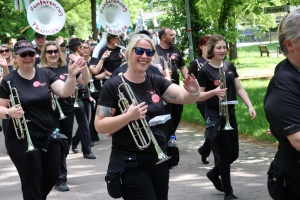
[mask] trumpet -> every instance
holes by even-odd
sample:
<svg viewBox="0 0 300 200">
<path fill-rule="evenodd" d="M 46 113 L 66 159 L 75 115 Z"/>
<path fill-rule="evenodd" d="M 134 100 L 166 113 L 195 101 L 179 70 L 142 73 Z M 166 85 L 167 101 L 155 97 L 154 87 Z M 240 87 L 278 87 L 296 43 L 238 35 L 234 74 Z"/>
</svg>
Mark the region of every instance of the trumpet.
<svg viewBox="0 0 300 200">
<path fill-rule="evenodd" d="M 223 130 L 233 130 L 229 122 L 228 106 L 227 97 L 227 92 L 226 90 L 225 95 L 221 100 L 219 97 L 219 113 L 221 117 L 225 117 L 226 121 Z M 220 89 L 225 89 L 226 87 L 226 76 L 225 72 L 222 72 L 222 66 L 220 66 L 219 69 L 219 73 L 220 79 L 219 83 Z"/>
<path fill-rule="evenodd" d="M 27 122 L 29 122 L 29 120 L 26 120 L 25 116 L 23 115 L 21 119 L 13 118 L 12 119 L 16 134 L 17 138 L 20 140 L 25 138 L 25 133 L 26 135 L 28 147 L 26 152 L 36 150 L 32 142 L 27 125 Z M 10 90 L 10 94 L 9 107 L 11 107 L 15 106 L 20 103 L 19 95 L 17 90 L 15 87 L 11 87 L 10 82 L 11 81 L 7 81 Z M 20 131 L 20 135 L 18 134 L 18 130 Z"/>
<path fill-rule="evenodd" d="M 152 141 L 158 156 L 158 160 L 156 164 L 159 164 L 171 158 L 171 157 L 168 156 L 164 154 L 164 153 L 161 149 L 154 136 L 146 119 L 141 119 L 138 121 L 133 121 L 128 124 L 128 127 L 139 150 L 143 150 L 149 147 Z M 121 77 L 123 83 L 121 83 L 118 87 L 118 94 L 119 98 L 118 105 L 122 113 L 126 113 L 129 107 L 130 106 L 128 101 L 125 97 L 123 93 L 122 94 L 121 89 L 123 86 L 125 90 L 129 96 L 130 100 L 136 104 L 138 102 L 129 84 L 126 83 L 123 78 L 122 73 L 117 74 Z M 146 138 L 145 137 L 142 130 L 146 131 L 145 132 Z M 140 127 L 140 124 L 142 124 L 142 127 Z"/>
<path fill-rule="evenodd" d="M 78 86 L 77 88 L 76 86 L 75 91 L 72 96 L 74 99 L 75 97 L 74 103 L 74 107 L 79 107 L 78 100 Z"/>
<path fill-rule="evenodd" d="M 65 116 L 59 104 L 58 99 L 59 98 L 56 94 L 55 96 L 52 92 L 51 96 L 52 98 L 52 108 L 54 108 L 53 110 L 55 111 L 57 107 L 60 115 L 59 121 L 60 120 L 62 120 L 66 118 L 68 116 Z"/>
<path fill-rule="evenodd" d="M 126 47 L 119 45 L 116 43 L 114 45 L 120 48 L 120 53 L 123 55 L 123 59 L 125 57 L 125 53 Z"/>
<path fill-rule="evenodd" d="M 90 79 L 89 90 L 90 93 L 98 92 L 98 91 L 95 87 L 93 83 L 94 81 L 92 77 L 92 75 L 90 75 Z"/>
</svg>

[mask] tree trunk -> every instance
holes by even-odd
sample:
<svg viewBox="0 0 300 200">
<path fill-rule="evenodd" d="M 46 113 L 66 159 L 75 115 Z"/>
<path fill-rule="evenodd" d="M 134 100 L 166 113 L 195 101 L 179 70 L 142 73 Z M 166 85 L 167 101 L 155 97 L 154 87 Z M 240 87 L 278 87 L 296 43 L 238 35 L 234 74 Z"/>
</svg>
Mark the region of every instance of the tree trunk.
<svg viewBox="0 0 300 200">
<path fill-rule="evenodd" d="M 229 50 L 230 48 L 229 53 L 229 60 L 232 60 L 237 59 L 237 47 L 236 43 L 229 43 Z"/>
<path fill-rule="evenodd" d="M 96 0 L 90 0 L 91 2 L 91 14 L 92 20 L 91 18 L 92 24 L 93 40 L 97 41 L 98 31 L 96 25 Z"/>
</svg>

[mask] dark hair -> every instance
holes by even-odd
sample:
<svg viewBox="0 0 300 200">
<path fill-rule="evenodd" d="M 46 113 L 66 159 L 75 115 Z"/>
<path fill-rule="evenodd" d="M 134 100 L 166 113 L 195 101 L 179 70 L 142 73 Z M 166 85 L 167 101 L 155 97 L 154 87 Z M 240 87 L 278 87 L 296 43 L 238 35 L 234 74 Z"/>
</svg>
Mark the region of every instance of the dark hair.
<svg viewBox="0 0 300 200">
<path fill-rule="evenodd" d="M 198 54 L 199 57 L 203 55 L 202 49 L 199 47 L 200 46 L 206 45 L 211 36 L 210 35 L 207 35 L 200 37 L 198 41 Z"/>
<path fill-rule="evenodd" d="M 161 41 L 162 36 L 165 35 L 166 35 L 166 29 L 171 29 L 166 27 L 161 29 L 160 29 L 158 33 L 159 38 Z"/>
<path fill-rule="evenodd" d="M 208 41 L 207 46 L 207 57 L 208 59 L 212 59 L 214 56 L 214 50 L 216 43 L 220 41 L 224 41 L 226 44 L 227 49 L 228 49 L 228 45 L 225 39 L 222 35 L 212 35 Z"/>
<path fill-rule="evenodd" d="M 107 35 L 107 43 L 108 43 L 113 39 L 119 36 L 117 35 L 113 35 L 109 33 Z"/>
<path fill-rule="evenodd" d="M 71 51 L 76 52 L 79 46 L 80 48 L 83 41 L 81 40 L 83 39 L 77 38 L 73 38 L 71 39 L 70 39 L 69 43 L 69 47 Z"/>
<path fill-rule="evenodd" d="M 144 34 L 150 37 L 151 39 L 152 37 L 152 36 L 149 31 L 145 30 L 141 30 L 137 33 L 140 34 Z"/>
</svg>

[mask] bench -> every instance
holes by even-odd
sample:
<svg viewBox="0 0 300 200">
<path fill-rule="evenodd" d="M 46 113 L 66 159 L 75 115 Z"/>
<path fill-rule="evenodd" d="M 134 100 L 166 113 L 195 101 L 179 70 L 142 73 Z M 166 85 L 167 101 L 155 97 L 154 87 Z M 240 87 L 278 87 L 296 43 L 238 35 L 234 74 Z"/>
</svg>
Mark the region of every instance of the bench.
<svg viewBox="0 0 300 200">
<path fill-rule="evenodd" d="M 263 53 L 267 53 L 268 58 L 269 56 L 269 54 L 272 53 L 276 53 L 276 51 L 271 51 L 269 50 L 267 45 L 258 45 L 259 51 L 260 49 L 261 57 Z"/>
</svg>

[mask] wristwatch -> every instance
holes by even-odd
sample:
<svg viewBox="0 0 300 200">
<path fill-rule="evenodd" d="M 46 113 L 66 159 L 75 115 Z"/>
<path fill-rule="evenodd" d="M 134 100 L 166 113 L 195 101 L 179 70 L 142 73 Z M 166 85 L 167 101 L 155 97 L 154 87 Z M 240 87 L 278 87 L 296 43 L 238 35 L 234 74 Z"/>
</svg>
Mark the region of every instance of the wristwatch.
<svg viewBox="0 0 300 200">
<path fill-rule="evenodd" d="M 10 117 L 8 113 L 8 109 L 7 108 L 5 115 L 8 120 Z"/>
</svg>

